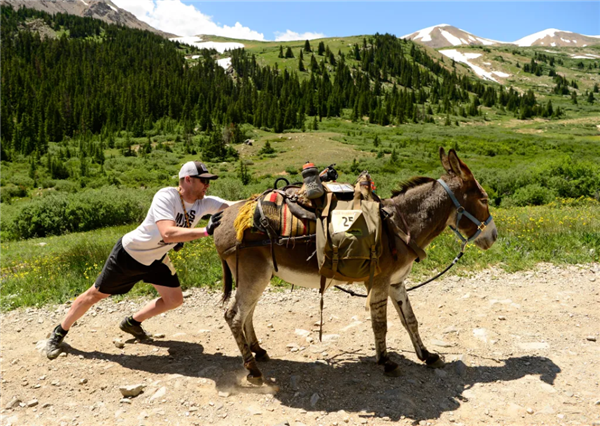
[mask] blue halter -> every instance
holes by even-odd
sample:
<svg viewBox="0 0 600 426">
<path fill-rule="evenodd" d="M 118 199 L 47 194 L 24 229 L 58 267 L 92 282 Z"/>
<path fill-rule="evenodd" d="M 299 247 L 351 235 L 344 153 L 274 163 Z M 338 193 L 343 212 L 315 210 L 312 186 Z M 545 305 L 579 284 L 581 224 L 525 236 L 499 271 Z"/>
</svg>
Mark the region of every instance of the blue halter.
<svg viewBox="0 0 600 426">
<path fill-rule="evenodd" d="M 446 191 L 457 209 L 456 225 L 454 227 L 450 225 L 450 227 L 463 243 L 462 251 L 468 243 L 469 243 L 475 240 L 491 221 L 492 217 L 491 213 L 485 222 L 481 222 L 471 214 L 465 210 L 465 209 L 459 202 L 447 184 L 442 179 L 438 179 L 438 181 Z M 476 232 L 469 238 L 463 236 L 459 230 L 458 225 L 463 215 L 473 222 L 478 228 Z"/>
</svg>

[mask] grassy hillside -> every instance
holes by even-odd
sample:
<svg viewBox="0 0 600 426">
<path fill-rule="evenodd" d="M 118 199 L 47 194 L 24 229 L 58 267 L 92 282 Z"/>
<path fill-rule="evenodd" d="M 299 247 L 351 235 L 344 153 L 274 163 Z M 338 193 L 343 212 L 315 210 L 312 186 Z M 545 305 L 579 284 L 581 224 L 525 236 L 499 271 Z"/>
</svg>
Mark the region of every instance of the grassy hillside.
<svg viewBox="0 0 600 426">
<path fill-rule="evenodd" d="M 200 159 L 220 176 L 210 193 L 235 201 L 270 188 L 279 176 L 298 182 L 302 164 L 309 160 L 323 168 L 335 162 L 341 181 L 350 182 L 365 168 L 374 176 L 378 194 L 385 198 L 404 180 L 414 175 L 441 176 L 438 147 L 455 148 L 490 195 L 501 237 L 492 251 L 467 257 L 460 272 L 496 264 L 510 270 L 526 268 L 539 261 L 576 263 L 599 261 L 600 226 L 600 73 L 600 47 L 576 48 L 459 47 L 461 51 L 483 55 L 472 62 L 490 71 L 510 74 L 498 83 L 480 81 L 466 65 L 454 63 L 440 52 L 387 36 L 367 35 L 310 40 L 317 65 L 311 69 L 311 53 L 303 52 L 306 71 L 298 71 L 299 55 L 306 42 L 247 42 L 245 52 L 198 51 L 145 33 L 73 17 L 34 16 L 61 33 L 59 39 L 43 40 L 19 26 L 19 17 L 3 7 L 3 42 L 2 157 L 0 223 L 3 309 L 64 300 L 89 286 L 117 237 L 140 222 L 157 188 L 177 185 L 177 173 L 183 162 Z M 174 257 L 185 285 L 212 285 L 220 278 L 219 265 L 209 240 L 202 240 Z M 423 276 L 450 260 L 456 248 L 450 233 L 430 248 L 431 259 L 416 269 Z M 232 56 L 234 67 L 223 73 L 214 60 Z M 284 54 L 289 46 L 295 58 L 278 58 L 281 47 Z M 203 40 L 240 41 L 207 35 Z M 185 55 L 193 53 L 202 56 L 186 63 Z M 63 61 L 66 52 L 81 61 Z M 119 52 L 119 66 L 112 66 L 114 53 Z M 320 42 L 330 55 L 317 53 Z M 141 49 L 153 52 L 151 63 Z M 83 75 L 103 76 L 105 83 Z M 31 46 L 38 55 L 18 46 Z M 130 66 L 135 61 L 143 72 Z M 70 72 L 79 77 L 62 78 Z"/>
</svg>

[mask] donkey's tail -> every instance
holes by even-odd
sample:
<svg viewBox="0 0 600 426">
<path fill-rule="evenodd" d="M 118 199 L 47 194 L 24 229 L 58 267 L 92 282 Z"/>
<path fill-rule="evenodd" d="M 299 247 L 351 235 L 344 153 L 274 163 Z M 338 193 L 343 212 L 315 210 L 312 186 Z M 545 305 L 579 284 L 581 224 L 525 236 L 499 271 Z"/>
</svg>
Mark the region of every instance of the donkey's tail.
<svg viewBox="0 0 600 426">
<path fill-rule="evenodd" d="M 225 260 L 221 259 L 222 264 L 223 276 L 223 290 L 222 303 L 224 304 L 230 298 L 232 290 L 233 285 L 232 274 L 231 270 Z"/>
</svg>

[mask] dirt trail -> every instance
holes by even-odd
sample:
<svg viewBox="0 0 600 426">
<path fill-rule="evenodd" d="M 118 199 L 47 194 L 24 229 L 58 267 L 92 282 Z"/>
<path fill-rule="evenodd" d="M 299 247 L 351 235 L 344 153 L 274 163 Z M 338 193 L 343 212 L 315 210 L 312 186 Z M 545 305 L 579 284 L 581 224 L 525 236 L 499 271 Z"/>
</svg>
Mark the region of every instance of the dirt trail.
<svg viewBox="0 0 600 426">
<path fill-rule="evenodd" d="M 257 332 L 272 359 L 261 367 L 275 385 L 256 388 L 247 383 L 238 350 L 222 316 L 218 293 L 201 290 L 189 291 L 183 307 L 146 322 L 148 332 L 165 334 L 147 344 L 135 343 L 117 329 L 121 318 L 137 309 L 145 300 L 119 302 L 105 300 L 90 311 L 69 333 L 67 355 L 50 362 L 36 350 L 36 343 L 44 338 L 66 311 L 68 305 L 13 311 L 2 315 L 0 425 L 347 425 L 419 424 L 424 425 L 533 424 L 600 425 L 600 264 L 558 268 L 544 263 L 533 271 L 509 274 L 493 269 L 466 278 L 450 277 L 410 294 L 419 323 L 421 335 L 429 349 L 444 354 L 448 366 L 438 370 L 428 369 L 419 362 L 393 308 L 389 309 L 388 347 L 404 372 L 400 378 L 386 378 L 375 364 L 369 313 L 364 310 L 364 299 L 354 298 L 335 290 L 326 293 L 324 342 L 318 343 L 318 295 L 315 290 L 269 291 L 263 297 L 254 315 Z M 145 384 L 143 394 L 123 400 L 119 386 Z M 122 349 L 115 346 L 114 338 L 126 343 Z"/>
</svg>

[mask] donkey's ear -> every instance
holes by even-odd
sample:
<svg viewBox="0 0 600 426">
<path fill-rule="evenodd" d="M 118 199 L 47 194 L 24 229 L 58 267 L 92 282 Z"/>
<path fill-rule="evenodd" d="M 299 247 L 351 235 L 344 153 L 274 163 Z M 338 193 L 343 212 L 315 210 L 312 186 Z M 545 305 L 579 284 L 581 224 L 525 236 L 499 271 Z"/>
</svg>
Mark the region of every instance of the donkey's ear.
<svg viewBox="0 0 600 426">
<path fill-rule="evenodd" d="M 448 173 L 452 172 L 448 159 L 448 157 L 443 147 L 440 147 L 439 150 L 440 159 L 443 167 Z"/>
<path fill-rule="evenodd" d="M 474 179 L 473 175 L 469 168 L 459 159 L 454 149 L 450 149 L 448 156 L 448 161 L 450 165 L 452 172 L 463 179 L 464 181 Z"/>
</svg>

